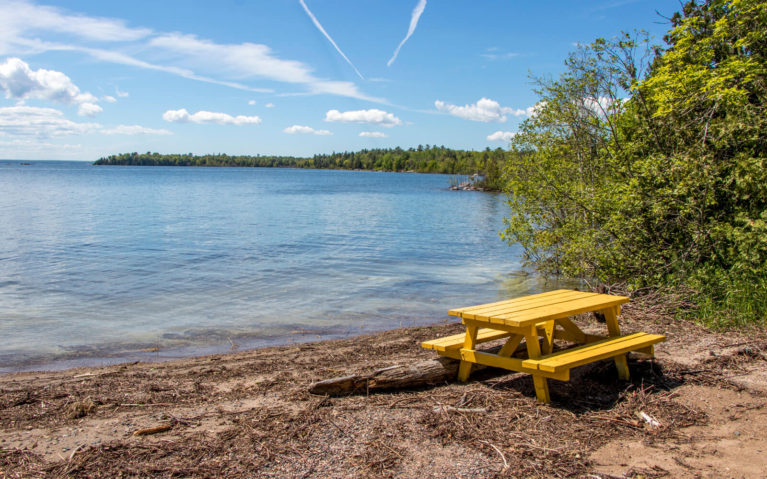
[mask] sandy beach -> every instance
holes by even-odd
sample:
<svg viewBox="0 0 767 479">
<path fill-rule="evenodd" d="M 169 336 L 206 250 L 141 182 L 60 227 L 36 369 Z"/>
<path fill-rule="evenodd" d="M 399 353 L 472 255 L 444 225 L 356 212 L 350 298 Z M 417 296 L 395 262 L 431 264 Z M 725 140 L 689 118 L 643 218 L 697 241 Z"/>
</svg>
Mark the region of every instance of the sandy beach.
<svg viewBox="0 0 767 479">
<path fill-rule="evenodd" d="M 552 404 L 537 403 L 530 376 L 489 369 L 476 373 L 467 385 L 453 382 L 414 389 L 333 397 L 311 395 L 307 389 L 315 381 L 433 358 L 433 353 L 418 347 L 421 341 L 462 330 L 458 324 L 402 329 L 353 338 L 262 349 L 158 363 L 136 363 L 52 372 L 17 373 L 0 376 L 0 477 L 640 477 L 764 477 L 764 431 L 767 426 L 767 334 L 761 329 L 737 333 L 712 332 L 687 322 L 673 321 L 663 308 L 635 300 L 623 310 L 623 332 L 644 331 L 666 334 L 668 341 L 658 346 L 656 360 L 630 359 L 631 382 L 619 381 L 613 362 L 604 361 L 576 369 L 570 382 L 550 381 Z M 576 319 L 588 331 L 605 327 L 587 316 Z"/>
</svg>

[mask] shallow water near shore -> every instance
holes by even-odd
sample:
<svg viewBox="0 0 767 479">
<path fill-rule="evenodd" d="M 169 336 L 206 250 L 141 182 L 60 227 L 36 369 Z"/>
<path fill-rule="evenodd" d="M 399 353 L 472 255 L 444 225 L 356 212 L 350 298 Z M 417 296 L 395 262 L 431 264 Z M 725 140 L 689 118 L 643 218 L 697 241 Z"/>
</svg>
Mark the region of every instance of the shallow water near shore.
<svg viewBox="0 0 767 479">
<path fill-rule="evenodd" d="M 442 175 L 248 168 L 98 167 L 82 162 L 27 162 L 0 160 L 0 344 L 0 372 L 105 364 L 122 361 L 162 359 L 354 335 L 379 330 L 449 321 L 448 309 L 554 288 L 521 271 L 518 248 L 506 245 L 498 236 L 506 209 L 502 195 L 448 191 L 449 177 Z"/>
</svg>

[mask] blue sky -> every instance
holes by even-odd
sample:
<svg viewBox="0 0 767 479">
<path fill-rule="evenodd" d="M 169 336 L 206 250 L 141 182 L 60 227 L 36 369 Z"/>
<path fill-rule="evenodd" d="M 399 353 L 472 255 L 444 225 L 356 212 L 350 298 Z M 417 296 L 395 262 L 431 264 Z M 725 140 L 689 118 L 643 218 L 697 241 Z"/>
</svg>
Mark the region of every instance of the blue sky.
<svg viewBox="0 0 767 479">
<path fill-rule="evenodd" d="M 565 58 L 578 44 L 640 28 L 651 32 L 658 43 L 669 26 L 659 14 L 669 17 L 679 6 L 677 0 L 515 1 L 358 0 L 220 0 L 216 2 L 163 0 L 122 2 L 78 0 L 45 2 L 0 0 L 0 158 L 94 161 L 101 156 L 124 152 L 267 154 L 309 156 L 316 153 L 426 144 L 476 150 L 508 146 L 508 139 L 536 102 L 529 75 L 559 75 Z"/>
</svg>

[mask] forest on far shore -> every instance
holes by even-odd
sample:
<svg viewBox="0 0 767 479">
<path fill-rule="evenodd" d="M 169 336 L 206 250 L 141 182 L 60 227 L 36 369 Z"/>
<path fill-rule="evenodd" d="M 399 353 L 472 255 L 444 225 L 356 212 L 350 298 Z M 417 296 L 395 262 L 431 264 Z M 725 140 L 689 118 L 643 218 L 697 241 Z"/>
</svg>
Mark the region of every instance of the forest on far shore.
<svg viewBox="0 0 767 479">
<path fill-rule="evenodd" d="M 483 180 L 475 185 L 487 190 L 495 190 L 500 189 L 501 170 L 508 152 L 500 148 L 493 150 L 488 148 L 482 151 L 455 150 L 441 146 L 420 145 L 416 148 L 366 149 L 355 152 L 343 152 L 327 154 L 317 154 L 309 158 L 288 156 L 258 155 L 254 156 L 246 155 L 209 154 L 203 155 L 184 154 L 136 153 L 124 153 L 101 158 L 94 163 L 98 165 L 159 166 L 241 167 L 266 167 L 363 170 L 397 172 L 440 173 L 444 174 L 465 175 L 477 174 Z"/>
</svg>

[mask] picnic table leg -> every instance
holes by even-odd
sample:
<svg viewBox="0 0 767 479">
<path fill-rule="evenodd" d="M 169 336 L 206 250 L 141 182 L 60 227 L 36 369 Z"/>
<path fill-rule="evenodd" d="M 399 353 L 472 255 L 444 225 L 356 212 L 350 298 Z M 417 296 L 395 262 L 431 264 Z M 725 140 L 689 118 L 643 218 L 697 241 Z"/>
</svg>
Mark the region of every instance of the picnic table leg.
<svg viewBox="0 0 767 479">
<path fill-rule="evenodd" d="M 603 310 L 602 312 L 605 318 L 609 334 L 610 337 L 619 336 L 621 335 L 617 317 L 620 313 L 620 306 L 616 306 Z M 626 354 L 622 354 L 614 358 L 614 361 L 619 374 L 619 377 L 624 380 L 629 380 L 630 376 L 628 367 Z"/>
<path fill-rule="evenodd" d="M 466 334 L 464 344 L 464 349 L 475 349 L 478 330 L 478 326 L 473 326 L 467 325 Z M 463 382 L 467 382 L 471 372 L 472 364 L 470 361 L 461 360 L 458 372 L 458 381 Z"/>
<path fill-rule="evenodd" d="M 538 359 L 541 355 L 538 332 L 536 326 L 532 325 L 529 331 L 524 335 L 525 337 L 529 359 Z M 541 402 L 546 403 L 550 403 L 550 398 L 548 386 L 546 378 L 533 374 L 533 380 L 537 398 Z"/>
</svg>

